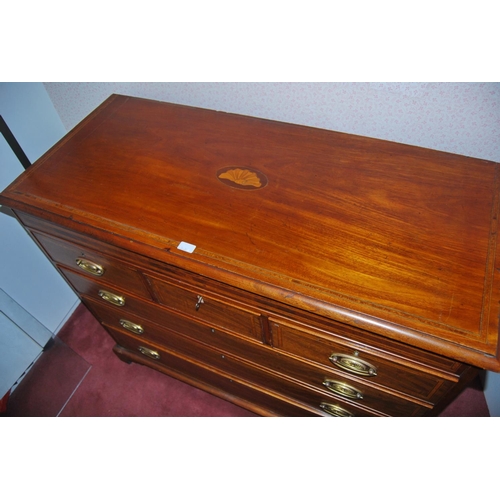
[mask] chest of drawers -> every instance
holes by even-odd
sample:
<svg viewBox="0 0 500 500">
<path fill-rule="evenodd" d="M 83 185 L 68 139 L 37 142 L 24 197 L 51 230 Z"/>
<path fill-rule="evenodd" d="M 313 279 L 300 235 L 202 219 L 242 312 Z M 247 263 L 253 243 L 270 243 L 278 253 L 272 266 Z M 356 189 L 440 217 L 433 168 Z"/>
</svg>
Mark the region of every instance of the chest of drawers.
<svg viewBox="0 0 500 500">
<path fill-rule="evenodd" d="M 263 415 L 308 416 L 429 416 L 437 414 L 482 369 L 498 371 L 499 266 L 497 247 L 499 199 L 498 164 L 430 150 L 310 128 L 170 104 L 113 95 L 2 193 L 0 199 L 13 213 L 117 343 L 113 351 L 124 361 L 138 362 L 175 377 Z"/>
</svg>

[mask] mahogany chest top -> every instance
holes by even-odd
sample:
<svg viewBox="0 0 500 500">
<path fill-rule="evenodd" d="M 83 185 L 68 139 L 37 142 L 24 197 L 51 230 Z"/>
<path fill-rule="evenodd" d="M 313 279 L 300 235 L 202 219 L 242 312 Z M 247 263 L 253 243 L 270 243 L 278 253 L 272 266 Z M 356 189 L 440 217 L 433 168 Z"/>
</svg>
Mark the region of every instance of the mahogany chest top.
<svg viewBox="0 0 500 500">
<path fill-rule="evenodd" d="M 202 275 L 263 297 L 485 369 L 499 371 L 498 344 L 500 285 L 498 249 L 499 165 L 488 161 L 352 135 L 142 99 L 113 95 L 0 195 L 0 203 L 20 212 L 30 214 L 159 261 Z"/>
</svg>

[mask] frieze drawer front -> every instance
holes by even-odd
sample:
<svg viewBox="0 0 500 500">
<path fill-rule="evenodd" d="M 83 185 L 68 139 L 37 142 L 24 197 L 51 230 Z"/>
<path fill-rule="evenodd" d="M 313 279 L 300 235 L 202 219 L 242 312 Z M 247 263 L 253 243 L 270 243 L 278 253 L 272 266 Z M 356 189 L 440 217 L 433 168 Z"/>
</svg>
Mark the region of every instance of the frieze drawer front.
<svg viewBox="0 0 500 500">
<path fill-rule="evenodd" d="M 264 416 L 437 416 L 482 369 L 500 372 L 499 326 L 500 308 L 500 165 L 492 162 L 346 134 L 113 94 L 0 194 L 0 205 L 17 219 L 116 342 L 114 351 L 123 361 L 140 363 L 189 383 Z"/>
</svg>

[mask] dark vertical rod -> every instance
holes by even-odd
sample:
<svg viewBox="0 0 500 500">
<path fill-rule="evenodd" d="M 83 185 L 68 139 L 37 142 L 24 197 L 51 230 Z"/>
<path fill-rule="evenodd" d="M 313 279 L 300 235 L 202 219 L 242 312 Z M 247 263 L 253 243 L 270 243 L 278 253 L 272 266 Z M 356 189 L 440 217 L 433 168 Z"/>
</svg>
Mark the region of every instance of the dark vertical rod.
<svg viewBox="0 0 500 500">
<path fill-rule="evenodd" d="M 0 131 L 9 145 L 20 162 L 26 170 L 31 164 L 31 163 L 9 128 L 1 115 L 0 116 Z"/>
</svg>

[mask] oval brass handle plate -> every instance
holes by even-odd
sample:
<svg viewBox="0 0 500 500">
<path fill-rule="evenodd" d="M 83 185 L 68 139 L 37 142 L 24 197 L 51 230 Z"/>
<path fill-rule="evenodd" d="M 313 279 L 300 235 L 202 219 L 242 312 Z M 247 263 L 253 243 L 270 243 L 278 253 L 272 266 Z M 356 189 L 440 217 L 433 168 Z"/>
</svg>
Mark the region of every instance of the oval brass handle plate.
<svg viewBox="0 0 500 500">
<path fill-rule="evenodd" d="M 356 356 L 352 355 L 333 353 L 329 358 L 332 363 L 336 366 L 346 371 L 360 375 L 370 377 L 377 375 L 377 371 L 375 366 L 370 363 L 365 361 L 361 359 Z"/>
<path fill-rule="evenodd" d="M 98 276 L 102 276 L 104 273 L 104 268 L 100 265 L 85 259 L 77 258 L 76 261 L 77 266 L 84 271 L 93 275 Z"/>
<path fill-rule="evenodd" d="M 354 387 L 347 384 L 343 382 L 336 381 L 329 379 L 325 379 L 322 384 L 335 394 L 341 396 L 351 399 L 355 400 L 359 399 L 363 399 L 363 393 Z"/>
<path fill-rule="evenodd" d="M 142 346 L 139 346 L 138 348 L 139 352 L 144 355 L 154 359 L 158 360 L 160 359 L 160 355 L 158 352 Z"/>
<path fill-rule="evenodd" d="M 125 319 L 120 319 L 119 322 L 122 327 L 127 330 L 133 333 L 138 335 L 142 335 L 144 332 L 144 330 L 142 326 Z"/>
<path fill-rule="evenodd" d="M 98 294 L 101 298 L 107 302 L 117 306 L 122 307 L 125 305 L 125 298 L 122 296 L 117 295 L 112 293 L 105 290 L 99 290 Z"/>
<path fill-rule="evenodd" d="M 337 405 L 326 403 L 321 403 L 320 408 L 330 415 L 336 417 L 354 417 L 354 414 Z"/>
</svg>

